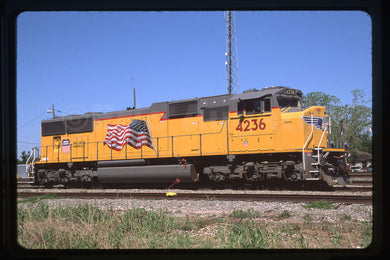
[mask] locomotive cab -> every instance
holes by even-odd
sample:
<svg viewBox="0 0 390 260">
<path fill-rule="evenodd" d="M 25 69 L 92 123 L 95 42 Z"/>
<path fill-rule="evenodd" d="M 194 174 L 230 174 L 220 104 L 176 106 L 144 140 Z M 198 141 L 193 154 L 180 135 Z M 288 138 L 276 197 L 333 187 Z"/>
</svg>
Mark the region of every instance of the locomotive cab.
<svg viewBox="0 0 390 260">
<path fill-rule="evenodd" d="M 348 184 L 348 167 L 345 149 L 331 149 L 328 145 L 328 134 L 330 130 L 330 118 L 326 114 L 325 107 L 317 106 L 306 108 L 302 101 L 302 94 L 300 90 L 279 86 L 256 90 L 250 90 L 234 96 L 230 100 L 237 100 L 237 117 L 230 117 L 229 124 L 229 154 L 246 154 L 248 160 L 253 166 L 254 170 L 248 170 L 251 176 L 247 179 L 254 180 L 273 178 L 283 178 L 290 181 L 305 180 L 312 180 L 325 181 L 331 186 L 337 182 L 343 185 Z M 245 166 L 243 171 L 245 176 Z M 256 177 L 253 172 L 257 173 Z"/>
</svg>

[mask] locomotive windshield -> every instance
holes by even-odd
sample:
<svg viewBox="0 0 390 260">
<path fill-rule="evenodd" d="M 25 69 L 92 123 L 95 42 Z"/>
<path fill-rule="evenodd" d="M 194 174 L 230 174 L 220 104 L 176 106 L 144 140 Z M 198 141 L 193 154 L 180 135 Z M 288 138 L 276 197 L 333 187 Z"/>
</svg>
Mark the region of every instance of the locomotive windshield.
<svg viewBox="0 0 390 260">
<path fill-rule="evenodd" d="M 289 107 L 294 108 L 298 108 L 299 110 L 302 108 L 302 104 L 299 98 L 292 96 L 283 96 L 281 95 L 277 97 L 278 103 L 281 110 L 289 108 Z"/>
</svg>

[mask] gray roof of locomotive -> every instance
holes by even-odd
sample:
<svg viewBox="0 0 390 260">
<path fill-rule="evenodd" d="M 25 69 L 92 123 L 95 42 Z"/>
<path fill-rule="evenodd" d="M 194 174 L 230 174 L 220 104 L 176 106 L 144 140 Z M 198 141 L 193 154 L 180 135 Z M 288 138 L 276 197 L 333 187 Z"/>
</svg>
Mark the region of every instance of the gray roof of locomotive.
<svg viewBox="0 0 390 260">
<path fill-rule="evenodd" d="M 125 110 L 102 113 L 103 112 L 89 112 L 84 114 L 63 116 L 57 117 L 52 119 L 42 120 L 42 122 L 53 122 L 67 120 L 90 118 L 96 119 L 100 119 L 122 117 L 146 114 L 169 111 L 169 106 L 182 103 L 186 103 L 197 102 L 197 114 L 202 114 L 203 109 L 226 106 L 228 106 L 230 111 L 237 111 L 237 101 L 259 98 L 266 96 L 272 96 L 279 92 L 282 93 L 289 88 L 283 87 L 271 87 L 269 88 L 265 88 L 261 90 L 254 89 L 246 91 L 240 94 L 227 94 L 221 95 L 187 99 L 181 100 L 176 100 L 153 103 L 150 107 Z M 296 90 L 298 95 L 302 95 L 302 91 Z M 169 113 L 165 113 L 164 119 L 169 117 Z"/>
</svg>

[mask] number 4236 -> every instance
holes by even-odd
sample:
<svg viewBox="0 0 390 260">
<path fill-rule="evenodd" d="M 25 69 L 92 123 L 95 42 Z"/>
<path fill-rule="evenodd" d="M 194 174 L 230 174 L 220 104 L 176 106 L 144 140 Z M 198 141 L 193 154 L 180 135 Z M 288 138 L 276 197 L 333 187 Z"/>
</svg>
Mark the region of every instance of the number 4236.
<svg viewBox="0 0 390 260">
<path fill-rule="evenodd" d="M 258 129 L 263 130 L 266 128 L 266 124 L 263 121 L 263 119 L 253 119 L 251 120 L 245 120 L 242 122 L 240 122 L 236 128 L 237 131 L 248 131 L 252 130 L 254 131 Z"/>
</svg>

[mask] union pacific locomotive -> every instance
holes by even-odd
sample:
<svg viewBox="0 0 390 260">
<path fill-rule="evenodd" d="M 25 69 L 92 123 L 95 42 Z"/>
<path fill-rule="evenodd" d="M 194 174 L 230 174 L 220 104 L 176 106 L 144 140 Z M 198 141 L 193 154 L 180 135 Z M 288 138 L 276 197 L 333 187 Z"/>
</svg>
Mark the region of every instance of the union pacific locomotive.
<svg viewBox="0 0 390 260">
<path fill-rule="evenodd" d="M 153 103 L 150 107 L 105 113 L 87 113 L 83 115 L 73 115 L 41 121 L 41 146 L 37 148 L 41 156 L 40 161 L 36 163 L 34 158 L 30 159 L 28 171 L 35 183 L 44 185 L 82 183 L 172 183 L 177 177 L 182 182 L 260 182 L 275 178 L 290 181 L 323 181 L 332 186 L 337 183 L 343 185 L 349 183 L 348 174 L 347 150 L 331 147 L 328 134 L 331 130 L 331 121 L 323 106 L 303 107 L 301 90 L 284 87 L 271 87 L 260 90 L 252 89 L 239 94 L 229 94 L 165 102 Z"/>
</svg>

